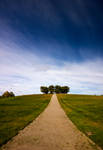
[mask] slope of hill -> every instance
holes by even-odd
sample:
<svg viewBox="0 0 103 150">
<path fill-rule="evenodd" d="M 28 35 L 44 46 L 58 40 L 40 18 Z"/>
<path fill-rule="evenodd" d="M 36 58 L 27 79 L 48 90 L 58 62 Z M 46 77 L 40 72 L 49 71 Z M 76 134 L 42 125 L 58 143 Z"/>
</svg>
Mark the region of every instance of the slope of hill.
<svg viewBox="0 0 103 150">
<path fill-rule="evenodd" d="M 58 98 L 61 105 L 65 111 L 67 115 L 78 128 L 80 130 L 83 132 L 97 144 L 103 148 L 103 96 L 98 96 L 80 95 L 58 94 Z"/>
<path fill-rule="evenodd" d="M 0 146 L 5 143 L 11 138 L 17 134 L 19 130 L 23 129 L 23 128 L 31 122 L 45 109 L 49 102 L 51 98 L 51 95 L 41 95 L 37 94 L 39 95 L 33 95 L 19 96 L 11 98 L 4 98 L 0 99 Z"/>
</svg>

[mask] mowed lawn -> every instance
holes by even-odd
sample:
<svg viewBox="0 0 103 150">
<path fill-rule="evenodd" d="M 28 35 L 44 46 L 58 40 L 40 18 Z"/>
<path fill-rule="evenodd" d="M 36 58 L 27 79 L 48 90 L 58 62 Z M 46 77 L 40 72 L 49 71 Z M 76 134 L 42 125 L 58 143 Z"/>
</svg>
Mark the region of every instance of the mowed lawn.
<svg viewBox="0 0 103 150">
<path fill-rule="evenodd" d="M 97 144 L 103 148 L 103 96 L 96 96 L 80 95 L 76 95 L 62 94 L 58 94 L 57 96 L 61 105 L 65 111 L 67 115 L 78 128 L 80 130 L 83 132 Z"/>
<path fill-rule="evenodd" d="M 31 122 L 45 109 L 49 102 L 51 98 L 51 95 L 49 94 L 47 95 L 35 95 L 19 96 L 12 98 L 4 98 L 0 99 L 0 146 L 5 143 L 14 136 L 18 133 L 18 131 L 22 129 Z"/>
</svg>

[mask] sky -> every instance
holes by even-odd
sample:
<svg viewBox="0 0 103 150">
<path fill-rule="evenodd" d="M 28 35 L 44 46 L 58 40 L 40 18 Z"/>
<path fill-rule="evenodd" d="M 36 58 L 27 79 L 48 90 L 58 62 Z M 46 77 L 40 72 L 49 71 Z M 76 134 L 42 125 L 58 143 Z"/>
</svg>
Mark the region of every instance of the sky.
<svg viewBox="0 0 103 150">
<path fill-rule="evenodd" d="M 40 93 L 40 86 L 58 85 L 58 84 L 63 86 L 65 85 L 70 87 L 70 93 L 75 94 L 90 94 L 103 95 L 103 29 L 103 1 L 101 0 L 38 0 L 0 0 L 0 95 L 5 91 L 13 91 L 16 95 Z"/>
</svg>

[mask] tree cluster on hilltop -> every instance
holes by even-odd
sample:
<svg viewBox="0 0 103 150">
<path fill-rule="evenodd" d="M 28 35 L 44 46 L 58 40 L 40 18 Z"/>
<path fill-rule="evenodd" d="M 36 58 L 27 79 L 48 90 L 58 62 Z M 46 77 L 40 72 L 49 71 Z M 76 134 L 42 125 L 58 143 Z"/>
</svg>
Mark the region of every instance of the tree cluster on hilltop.
<svg viewBox="0 0 103 150">
<path fill-rule="evenodd" d="M 12 92 L 9 92 L 7 91 L 3 93 L 1 97 L 14 97 L 16 95 Z"/>
<path fill-rule="evenodd" d="M 41 92 L 45 94 L 51 93 L 50 94 L 56 93 L 60 94 L 58 93 L 68 93 L 70 91 L 70 87 L 66 86 L 55 85 L 57 86 L 50 85 L 49 87 L 45 86 L 41 86 L 40 89 Z"/>
</svg>

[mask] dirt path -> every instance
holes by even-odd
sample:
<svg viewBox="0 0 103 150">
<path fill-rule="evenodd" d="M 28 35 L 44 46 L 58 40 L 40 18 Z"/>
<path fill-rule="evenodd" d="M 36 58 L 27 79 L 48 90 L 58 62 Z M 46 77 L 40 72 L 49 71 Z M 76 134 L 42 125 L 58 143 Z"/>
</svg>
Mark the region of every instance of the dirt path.
<svg viewBox="0 0 103 150">
<path fill-rule="evenodd" d="M 90 143 L 89 139 L 79 131 L 67 117 L 61 107 L 57 99 L 56 95 L 53 95 L 51 101 L 48 106 L 42 114 L 28 126 L 23 130 L 9 142 L 5 145 L 3 146 L 3 150 L 93 150 L 93 148 Z"/>
</svg>

